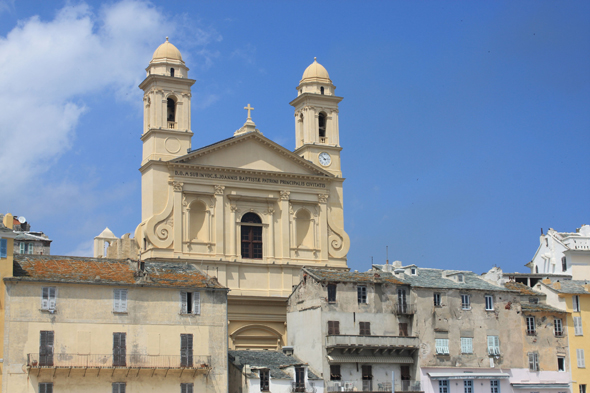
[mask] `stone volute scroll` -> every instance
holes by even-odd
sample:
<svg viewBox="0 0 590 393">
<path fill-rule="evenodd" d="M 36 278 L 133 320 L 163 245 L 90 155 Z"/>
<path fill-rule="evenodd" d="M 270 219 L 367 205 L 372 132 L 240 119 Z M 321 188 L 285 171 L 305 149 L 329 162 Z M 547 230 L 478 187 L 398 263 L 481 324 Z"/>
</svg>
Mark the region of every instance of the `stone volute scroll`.
<svg viewBox="0 0 590 393">
<path fill-rule="evenodd" d="M 290 196 L 290 192 L 289 191 L 283 190 L 284 191 L 280 191 L 280 199 L 283 200 L 289 200 Z"/>
<path fill-rule="evenodd" d="M 152 244 L 158 248 L 169 248 L 173 243 L 173 220 L 174 192 L 182 192 L 183 183 L 173 181 L 169 181 L 169 187 L 167 204 L 163 211 L 147 220 L 145 227 L 144 234 Z"/>
<path fill-rule="evenodd" d="M 215 189 L 214 194 L 217 195 L 223 195 L 224 193 L 225 186 L 221 185 L 215 185 L 214 187 Z"/>
</svg>

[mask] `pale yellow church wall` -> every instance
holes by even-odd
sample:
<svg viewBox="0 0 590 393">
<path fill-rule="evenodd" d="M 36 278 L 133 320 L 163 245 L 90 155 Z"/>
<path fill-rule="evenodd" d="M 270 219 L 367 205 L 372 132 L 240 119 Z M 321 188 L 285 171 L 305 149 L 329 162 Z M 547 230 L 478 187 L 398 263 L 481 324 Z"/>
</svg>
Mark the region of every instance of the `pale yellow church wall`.
<svg viewBox="0 0 590 393">
<path fill-rule="evenodd" d="M 169 172 L 165 163 L 153 162 L 145 170 L 142 174 L 142 221 L 145 220 L 162 211 L 166 206 L 168 198 L 168 187 Z M 166 187 L 156 187 L 155 184 L 166 184 Z"/>
<path fill-rule="evenodd" d="M 47 283 L 8 282 L 9 306 L 6 312 L 6 330 L 5 341 L 11 342 L 4 355 L 5 374 L 3 391 L 16 392 L 36 392 L 37 382 L 54 382 L 54 392 L 75 392 L 77 383 L 91 391 L 110 391 L 110 382 L 128 382 L 127 392 L 158 391 L 177 391 L 181 382 L 195 382 L 195 391 L 222 392 L 227 388 L 227 361 L 225 341 L 227 336 L 227 311 L 225 291 L 201 290 L 201 315 L 180 315 L 180 290 L 145 288 L 130 286 L 79 285 Z M 194 335 L 194 358 L 197 363 L 208 356 L 212 369 L 207 378 L 200 372 L 194 377 L 193 373 L 184 374 L 180 379 L 179 370 L 170 370 L 168 377 L 164 377 L 165 370 L 159 370 L 153 378 L 149 372 L 136 376 L 137 370 L 130 371 L 126 369 L 122 371 L 103 370 L 100 377 L 96 376 L 98 369 L 87 370 L 93 377 L 84 377 L 78 372 L 68 376 L 66 370 L 58 370 L 55 375 L 42 371 L 39 377 L 27 379 L 26 366 L 27 353 L 39 353 L 39 335 L 42 330 L 54 331 L 55 339 L 54 354 L 91 355 L 112 354 L 114 332 L 127 332 L 127 354 L 136 353 L 153 356 L 180 356 L 180 334 L 189 333 Z M 40 310 L 42 286 L 57 286 L 56 313 Z M 128 313 L 113 313 L 113 288 L 128 288 Z"/>
</svg>

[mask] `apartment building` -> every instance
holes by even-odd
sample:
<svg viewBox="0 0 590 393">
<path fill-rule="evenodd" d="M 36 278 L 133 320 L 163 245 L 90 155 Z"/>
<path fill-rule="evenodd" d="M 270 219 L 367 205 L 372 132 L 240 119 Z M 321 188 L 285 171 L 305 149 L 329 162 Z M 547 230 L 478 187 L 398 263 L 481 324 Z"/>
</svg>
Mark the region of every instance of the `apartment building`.
<svg viewBox="0 0 590 393">
<path fill-rule="evenodd" d="M 227 289 L 206 275 L 192 264 L 169 262 L 150 263 L 127 260 L 52 256 L 16 255 L 14 262 L 14 275 L 3 279 L 6 285 L 5 332 L 4 341 L 11 344 L 4 349 L 3 392 L 95 392 L 136 393 L 168 391 L 186 393 L 227 391 Z"/>
</svg>

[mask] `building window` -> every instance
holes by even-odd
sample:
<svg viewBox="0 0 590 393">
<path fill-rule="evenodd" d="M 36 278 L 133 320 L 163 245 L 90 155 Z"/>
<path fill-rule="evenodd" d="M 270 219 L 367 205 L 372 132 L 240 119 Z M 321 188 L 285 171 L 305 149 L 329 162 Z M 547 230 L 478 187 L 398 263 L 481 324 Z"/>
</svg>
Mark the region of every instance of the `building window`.
<svg viewBox="0 0 590 393">
<path fill-rule="evenodd" d="M 241 225 L 241 246 L 242 258 L 253 259 L 262 259 L 263 255 L 262 248 L 262 225 L 255 226 L 247 225 Z M 246 213 L 242 218 L 241 223 L 262 224 L 260 217 L 254 213 Z"/>
<path fill-rule="evenodd" d="M 330 380 L 340 381 L 341 379 L 341 369 L 340 365 L 330 365 Z"/>
<path fill-rule="evenodd" d="M 33 244 L 32 244 L 21 242 L 19 246 L 20 255 L 21 254 L 33 254 Z"/>
<path fill-rule="evenodd" d="M 113 367 L 126 367 L 126 333 L 122 332 L 113 333 Z"/>
<path fill-rule="evenodd" d="M 181 292 L 181 314 L 200 314 L 200 292 Z"/>
<path fill-rule="evenodd" d="M 127 312 L 127 289 L 115 289 L 114 292 L 114 302 L 113 311 L 116 312 Z"/>
<path fill-rule="evenodd" d="M 176 103 L 174 99 L 172 98 L 167 98 L 167 121 L 170 122 L 175 122 L 175 117 Z"/>
<path fill-rule="evenodd" d="M 577 336 L 581 336 L 583 335 L 583 331 L 582 318 L 578 316 L 574 316 L 573 319 L 574 323 L 574 327 L 575 335 Z"/>
<path fill-rule="evenodd" d="M 323 86 L 321 87 L 320 88 L 321 95 L 324 95 L 324 87 Z"/>
<path fill-rule="evenodd" d="M 295 367 L 295 387 L 294 391 L 297 392 L 305 392 L 305 369 L 302 367 Z"/>
<path fill-rule="evenodd" d="M 532 353 L 528 353 L 529 365 L 529 369 L 532 371 L 539 371 L 538 354 L 539 353 L 534 352 Z"/>
<path fill-rule="evenodd" d="M 577 364 L 578 368 L 585 368 L 585 360 L 584 349 L 576 349 L 577 360 Z"/>
<path fill-rule="evenodd" d="M 407 298 L 407 294 L 405 289 L 398 289 L 397 293 L 398 295 L 398 311 L 400 314 L 404 314 L 408 312 Z"/>
<path fill-rule="evenodd" d="M 338 335 L 340 334 L 339 329 L 339 321 L 328 321 L 328 335 Z"/>
<path fill-rule="evenodd" d="M 460 282 L 464 282 L 464 275 L 462 274 L 458 274 L 457 277 L 457 281 Z"/>
<path fill-rule="evenodd" d="M 580 384 L 579 387 L 579 393 L 586 393 L 586 384 Z"/>
<path fill-rule="evenodd" d="M 567 270 L 567 266 L 566 257 L 562 257 L 561 261 L 562 263 L 562 272 L 566 272 Z"/>
<path fill-rule="evenodd" d="M 439 380 L 439 393 L 449 393 L 449 381 L 447 380 Z"/>
<path fill-rule="evenodd" d="M 409 336 L 408 331 L 408 323 L 399 323 L 399 336 L 404 337 L 405 337 Z"/>
<path fill-rule="evenodd" d="M 357 286 L 357 293 L 358 303 L 361 304 L 366 304 L 367 302 L 367 287 L 365 286 Z"/>
<path fill-rule="evenodd" d="M 461 337 L 461 352 L 465 354 L 472 354 L 473 352 L 473 338 L 469 337 Z"/>
<path fill-rule="evenodd" d="M 417 273 L 417 269 L 415 268 L 411 268 L 411 275 L 416 275 Z"/>
<path fill-rule="evenodd" d="M 494 310 L 493 300 L 493 296 L 489 295 L 485 295 L 485 308 L 487 311 L 491 311 Z"/>
<path fill-rule="evenodd" d="M 192 383 L 181 383 L 181 393 L 194 393 L 194 384 Z"/>
<path fill-rule="evenodd" d="M 436 354 L 439 355 L 447 355 L 450 353 L 449 350 L 449 340 L 447 339 L 435 339 Z"/>
<path fill-rule="evenodd" d="M 488 351 L 489 355 L 500 355 L 500 349 L 499 336 L 487 336 L 488 347 Z"/>
<path fill-rule="evenodd" d="M 556 337 L 562 337 L 563 335 L 563 328 L 562 319 L 558 318 L 554 318 L 554 333 Z"/>
<path fill-rule="evenodd" d="M 464 393 L 473 393 L 473 380 L 464 380 Z"/>
<path fill-rule="evenodd" d="M 580 306 L 579 297 L 578 295 L 574 295 L 573 297 L 572 295 L 573 311 L 575 312 L 579 312 L 580 310 Z"/>
<path fill-rule="evenodd" d="M 373 377 L 372 372 L 372 366 L 370 365 L 363 365 L 362 368 L 362 375 L 363 391 L 371 391 L 373 390 L 372 385 L 372 381 Z"/>
<path fill-rule="evenodd" d="M 55 310 L 56 308 L 56 287 L 43 287 L 42 290 L 42 298 L 41 309 L 44 310 Z"/>
<path fill-rule="evenodd" d="M 359 322 L 359 334 L 363 336 L 369 336 L 371 335 L 370 328 L 370 322 Z"/>
<path fill-rule="evenodd" d="M 491 380 L 490 382 L 490 386 L 491 390 L 490 393 L 500 393 L 500 387 L 499 380 Z"/>
<path fill-rule="evenodd" d="M 324 142 L 325 141 L 326 133 L 326 115 L 324 112 L 320 112 L 318 116 L 318 121 L 319 133 L 320 143 Z"/>
<path fill-rule="evenodd" d="M 269 378 L 270 380 L 269 374 L 269 370 L 267 369 L 261 369 L 263 370 L 259 370 L 260 382 L 260 390 L 263 391 L 269 391 Z"/>
<path fill-rule="evenodd" d="M 327 288 L 328 290 L 328 302 L 332 303 L 337 301 L 336 300 L 337 286 L 336 284 L 328 284 Z"/>
<path fill-rule="evenodd" d="M 181 334 L 181 349 L 180 353 L 181 357 L 181 367 L 193 367 L 193 334 Z"/>
<path fill-rule="evenodd" d="M 536 335 L 535 318 L 534 316 L 529 316 L 527 317 L 526 318 L 526 326 L 527 332 L 526 330 L 527 335 Z"/>
<path fill-rule="evenodd" d="M 465 310 L 470 310 L 470 295 L 464 294 L 461 295 L 462 305 L 462 309 Z"/>
<path fill-rule="evenodd" d="M 39 359 L 39 366 L 53 366 L 54 341 L 54 331 L 40 331 L 40 336 Z"/>
<path fill-rule="evenodd" d="M 558 371 L 565 371 L 565 357 L 558 356 L 557 359 Z"/>
<path fill-rule="evenodd" d="M 7 258 L 7 239 L 0 239 L 0 258 Z"/>
<path fill-rule="evenodd" d="M 539 298 L 537 297 L 529 297 L 528 301 L 529 301 L 530 304 L 538 304 L 539 302 Z"/>
<path fill-rule="evenodd" d="M 53 393 L 53 383 L 39 383 L 39 393 Z"/>
<path fill-rule="evenodd" d="M 173 77 L 174 77 L 175 71 L 175 69 L 174 68 L 170 68 L 170 76 Z"/>
<path fill-rule="evenodd" d="M 126 383 L 122 382 L 114 382 L 116 383 L 112 383 L 112 393 L 125 393 L 126 391 Z"/>
<path fill-rule="evenodd" d="M 434 300 L 434 306 L 436 307 L 440 307 L 441 305 L 441 294 L 439 293 L 435 293 L 433 294 Z"/>
</svg>

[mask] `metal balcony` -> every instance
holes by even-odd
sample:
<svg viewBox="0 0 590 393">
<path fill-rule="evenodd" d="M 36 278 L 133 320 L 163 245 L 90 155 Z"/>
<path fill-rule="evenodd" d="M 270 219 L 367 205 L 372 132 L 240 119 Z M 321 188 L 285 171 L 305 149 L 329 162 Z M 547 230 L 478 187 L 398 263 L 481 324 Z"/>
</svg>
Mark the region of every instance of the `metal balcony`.
<svg viewBox="0 0 590 393">
<path fill-rule="evenodd" d="M 314 393 L 318 390 L 315 388 L 315 384 L 312 382 L 306 382 L 308 383 L 300 382 L 292 382 L 291 390 L 289 391 L 294 392 Z"/>
<path fill-rule="evenodd" d="M 113 354 L 93 354 L 85 355 L 60 353 L 46 354 L 31 353 L 27 355 L 27 368 L 32 369 L 105 369 L 173 369 L 197 371 L 203 371 L 208 372 L 211 368 L 211 363 L 210 356 L 181 356 L 130 354 L 113 356 Z"/>
<path fill-rule="evenodd" d="M 397 315 L 414 315 L 416 310 L 416 308 L 414 304 L 406 303 L 394 303 L 393 313 Z"/>
<path fill-rule="evenodd" d="M 376 392 L 392 392 L 392 385 L 391 381 L 383 382 L 368 380 L 362 381 L 328 381 L 326 392 L 346 392 L 353 391 Z M 395 390 L 397 392 L 422 392 L 420 381 L 415 381 L 403 380 L 396 383 Z M 357 386 L 362 387 L 362 389 L 358 389 Z"/>
<path fill-rule="evenodd" d="M 338 335 L 330 335 L 326 337 L 326 347 L 331 348 L 364 347 L 368 349 L 373 348 L 417 348 L 419 345 L 419 341 L 418 337 L 390 336 Z"/>
</svg>

